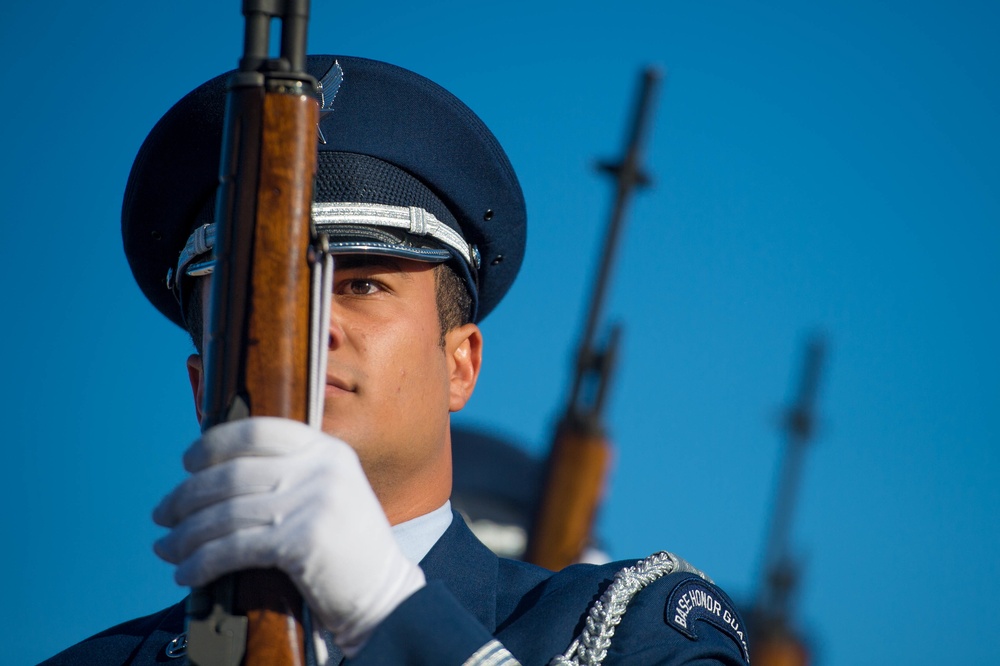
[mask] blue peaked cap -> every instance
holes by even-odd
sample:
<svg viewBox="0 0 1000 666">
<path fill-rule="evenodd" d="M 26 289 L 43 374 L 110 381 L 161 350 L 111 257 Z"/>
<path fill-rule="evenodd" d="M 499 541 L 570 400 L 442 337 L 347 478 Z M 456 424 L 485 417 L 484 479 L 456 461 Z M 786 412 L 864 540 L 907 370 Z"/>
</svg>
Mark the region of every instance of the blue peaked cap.
<svg viewBox="0 0 1000 666">
<path fill-rule="evenodd" d="M 447 261 L 464 281 L 473 299 L 475 321 L 480 321 L 497 305 L 512 283 L 522 263 L 526 236 L 526 213 L 522 192 L 510 162 L 495 137 L 471 110 L 450 93 L 422 76 L 389 64 L 361 58 L 325 55 L 308 57 L 307 70 L 319 81 L 338 65 L 344 75 L 336 91 L 326 90 L 320 128 L 325 143 L 318 141 L 318 167 L 313 211 L 323 204 L 349 202 L 420 208 L 455 233 L 472 251 L 465 256 L 431 238 L 413 236 L 404 230 L 345 225 L 330 232 L 334 252 L 387 254 L 427 261 Z M 175 275 L 179 257 L 195 230 L 213 221 L 228 72 L 198 87 L 173 106 L 154 127 L 139 150 L 128 179 L 122 208 L 122 233 L 125 252 L 136 281 L 149 301 L 176 324 L 184 326 L 178 290 L 172 289 L 171 280 L 183 287 L 184 277 Z"/>
</svg>

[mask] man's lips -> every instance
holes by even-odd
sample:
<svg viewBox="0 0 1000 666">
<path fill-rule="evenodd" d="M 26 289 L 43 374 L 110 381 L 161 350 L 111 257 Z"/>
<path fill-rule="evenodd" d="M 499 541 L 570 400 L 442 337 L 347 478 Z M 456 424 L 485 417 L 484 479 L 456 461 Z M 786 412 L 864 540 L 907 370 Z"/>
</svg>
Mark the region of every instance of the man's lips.
<svg viewBox="0 0 1000 666">
<path fill-rule="evenodd" d="M 355 388 L 352 384 L 338 377 L 328 375 L 326 378 L 326 393 L 354 392 Z"/>
</svg>

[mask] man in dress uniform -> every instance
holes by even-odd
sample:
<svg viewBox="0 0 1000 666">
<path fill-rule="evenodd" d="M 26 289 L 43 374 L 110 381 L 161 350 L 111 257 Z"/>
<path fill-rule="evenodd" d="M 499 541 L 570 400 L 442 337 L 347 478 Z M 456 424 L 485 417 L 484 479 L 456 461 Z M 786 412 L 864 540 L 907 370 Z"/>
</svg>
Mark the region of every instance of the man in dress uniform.
<svg viewBox="0 0 1000 666">
<path fill-rule="evenodd" d="M 170 531 L 154 545 L 157 555 L 176 566 L 175 579 L 182 586 L 202 586 L 234 570 L 277 567 L 289 575 L 306 602 L 316 634 L 308 658 L 316 663 L 383 664 L 742 664 L 748 660 L 744 626 L 728 597 L 688 563 L 666 552 L 639 561 L 573 566 L 557 573 L 497 556 L 480 544 L 449 506 L 452 478 L 449 414 L 463 408 L 474 390 L 482 360 L 481 320 L 499 303 L 517 273 L 525 247 L 526 215 L 521 189 L 505 153 L 479 118 L 446 90 L 412 72 L 380 62 L 350 57 L 312 56 L 307 68 L 324 86 L 313 221 L 327 235 L 336 258 L 328 334 L 328 359 L 322 431 L 284 419 L 255 417 L 212 427 L 190 447 L 183 460 L 190 475 L 154 510 L 154 520 Z M 137 155 L 126 189 L 122 220 L 124 247 L 136 279 L 148 299 L 172 321 L 189 329 L 200 352 L 214 234 L 213 221 L 226 75 L 190 92 L 157 123 Z M 184 603 L 100 633 L 52 658 L 54 664 L 153 664 L 184 656 Z M 201 357 L 195 353 L 187 363 L 197 405 L 204 389 Z"/>
</svg>

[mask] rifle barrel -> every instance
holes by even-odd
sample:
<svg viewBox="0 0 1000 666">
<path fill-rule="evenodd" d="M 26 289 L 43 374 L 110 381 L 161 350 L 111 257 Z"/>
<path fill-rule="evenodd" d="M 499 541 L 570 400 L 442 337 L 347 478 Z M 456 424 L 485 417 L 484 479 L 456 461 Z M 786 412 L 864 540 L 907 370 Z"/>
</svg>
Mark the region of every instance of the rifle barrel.
<svg viewBox="0 0 1000 666">
<path fill-rule="evenodd" d="M 765 577 L 761 584 L 763 598 L 761 604 L 766 612 L 782 620 L 787 613 L 789 598 L 795 583 L 795 572 L 788 554 L 788 542 L 806 449 L 813 434 L 815 417 L 814 410 L 825 349 L 825 341 L 817 335 L 809 341 L 805 352 L 797 397 L 792 407 L 787 411 L 784 423 L 786 443 L 766 547 L 763 572 Z"/>
<path fill-rule="evenodd" d="M 641 75 L 641 84 L 634 108 L 627 146 L 621 161 L 617 163 L 600 163 L 599 170 L 612 176 L 616 180 L 615 197 L 602 249 L 597 276 L 594 284 L 584 331 L 579 350 L 575 375 L 569 403 L 571 409 L 583 412 L 590 411 L 579 406 L 584 375 L 594 366 L 595 356 L 593 340 L 602 315 L 614 262 L 621 236 L 628 204 L 635 189 L 649 184 L 650 178 L 641 168 L 642 147 L 650 128 L 654 102 L 661 75 L 657 68 L 647 67 Z"/>
<path fill-rule="evenodd" d="M 636 186 L 648 184 L 649 179 L 640 167 L 641 149 L 651 121 L 653 100 L 660 75 L 657 69 L 647 68 L 643 73 L 625 153 L 619 164 L 602 166 L 602 170 L 613 174 L 616 180 L 616 193 L 585 329 L 578 353 L 569 403 L 558 425 L 546 463 L 542 493 L 534 516 L 525 559 L 555 571 L 578 561 L 590 538 L 596 513 L 601 500 L 612 449 L 600 420 L 619 344 L 620 327 L 615 326 L 602 350 L 594 351 L 593 337 L 600 317 L 629 199 Z M 589 390 L 583 396 L 583 386 L 586 382 Z"/>
</svg>

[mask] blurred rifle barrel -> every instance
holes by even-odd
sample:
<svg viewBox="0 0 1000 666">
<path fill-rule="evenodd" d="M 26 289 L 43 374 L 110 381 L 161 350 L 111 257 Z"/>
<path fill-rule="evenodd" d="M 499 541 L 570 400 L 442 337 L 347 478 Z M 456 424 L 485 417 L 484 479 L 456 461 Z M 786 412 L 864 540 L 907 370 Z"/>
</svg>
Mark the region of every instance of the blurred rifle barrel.
<svg viewBox="0 0 1000 666">
<path fill-rule="evenodd" d="M 807 666 L 811 659 L 810 651 L 794 626 L 791 607 L 799 576 L 799 567 L 789 551 L 789 539 L 806 449 L 815 432 L 815 405 L 826 347 L 825 339 L 817 335 L 808 340 L 804 356 L 798 390 L 794 404 L 786 411 L 783 422 L 786 441 L 765 548 L 761 577 L 756 598 L 749 616 L 754 639 L 751 643 L 751 657 L 756 666 Z"/>
<path fill-rule="evenodd" d="M 580 393 L 586 376 L 595 363 L 594 340 L 598 324 L 602 317 L 611 275 L 621 237 L 628 205 L 636 188 L 650 185 L 651 179 L 641 166 L 642 150 L 652 122 L 653 106 L 662 76 L 657 68 L 647 67 L 642 73 L 639 93 L 635 103 L 630 131 L 623 157 L 619 163 L 601 162 L 597 165 L 599 170 L 612 176 L 615 180 L 615 196 L 601 253 L 597 276 L 594 283 L 584 330 L 577 357 L 576 370 L 569 403 L 570 408 L 579 411 Z"/>
<path fill-rule="evenodd" d="M 620 162 L 599 164 L 600 171 L 613 175 L 616 185 L 615 197 L 585 326 L 576 360 L 573 382 L 567 407 L 557 427 L 552 447 L 546 462 L 541 498 L 533 523 L 526 553 L 526 560 L 555 571 L 579 560 L 590 539 L 595 515 L 601 499 L 611 450 L 600 416 L 608 393 L 609 380 L 615 363 L 621 328 L 614 326 L 603 349 L 595 349 L 594 336 L 602 314 L 610 277 L 621 235 L 628 203 L 635 189 L 651 182 L 641 167 L 641 151 L 651 123 L 653 102 L 660 75 L 655 68 L 647 68 L 643 73 L 625 152 Z"/>
</svg>

